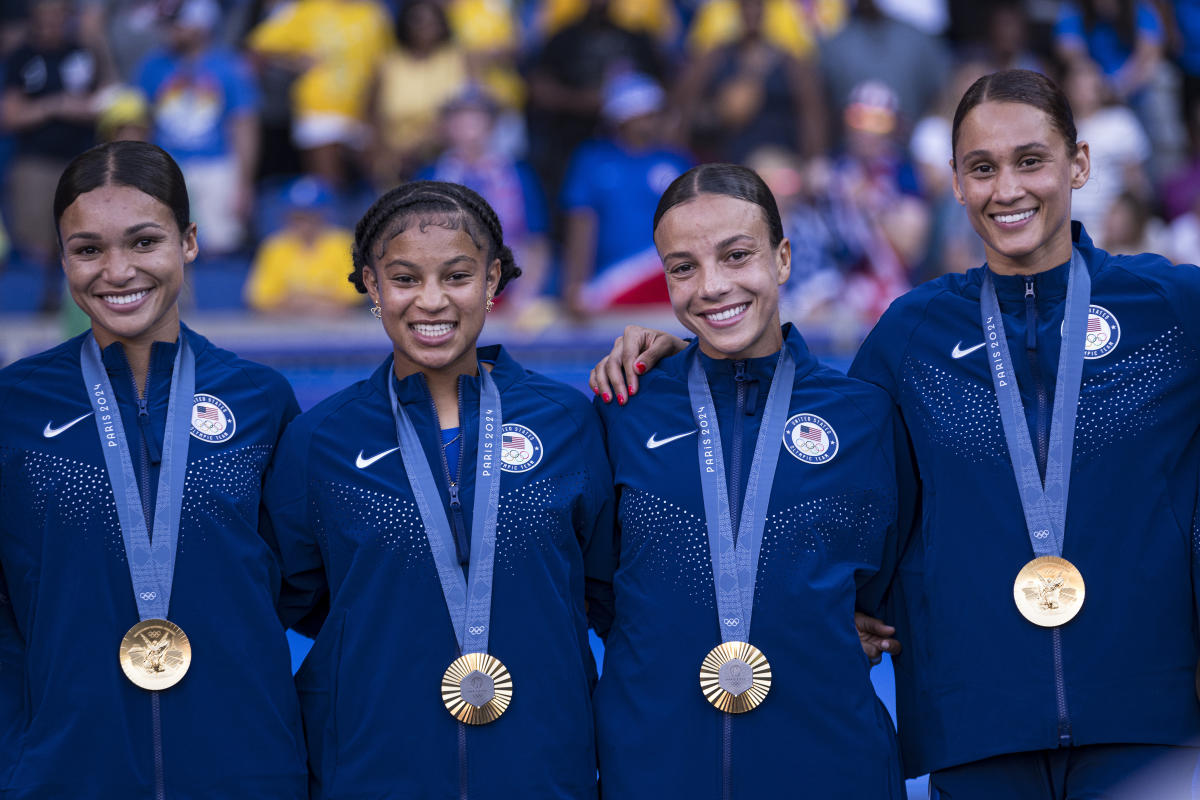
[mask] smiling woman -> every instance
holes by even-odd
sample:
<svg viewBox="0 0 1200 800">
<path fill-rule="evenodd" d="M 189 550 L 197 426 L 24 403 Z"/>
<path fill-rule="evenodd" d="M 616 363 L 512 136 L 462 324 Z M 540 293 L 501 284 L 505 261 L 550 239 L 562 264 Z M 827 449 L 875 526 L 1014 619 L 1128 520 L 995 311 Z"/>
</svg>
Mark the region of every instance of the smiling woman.
<svg viewBox="0 0 1200 800">
<path fill-rule="evenodd" d="M 356 226 L 353 283 L 370 296 L 394 350 L 372 377 L 341 391 L 298 418 L 286 433 L 266 488 L 269 516 L 284 559 L 286 618 L 319 630 L 312 650 L 297 674 L 315 798 L 375 795 L 385 786 L 398 797 L 547 797 L 587 800 L 597 794 L 590 688 L 596 674 L 587 639 L 587 614 L 604 631 L 606 605 L 593 592 L 611 581 L 612 486 L 596 413 L 578 391 L 525 370 L 500 347 L 476 347 L 493 297 L 519 274 L 495 212 L 478 194 L 458 184 L 413 181 L 384 194 Z"/>
<path fill-rule="evenodd" d="M 306 798 L 304 744 L 286 640 L 275 609 L 280 577 L 271 545 L 259 532 L 259 500 L 268 462 L 283 427 L 298 411 L 290 388 L 279 374 L 217 348 L 179 322 L 178 298 L 185 267 L 198 253 L 181 171 L 163 150 L 141 142 L 118 142 L 89 150 L 70 163 L 60 180 L 53 205 L 72 297 L 91 320 L 91 331 L 0 371 L 0 413 L 13 422 L 0 431 L 0 793 L 17 798 L 84 796 Z"/>
<path fill-rule="evenodd" d="M 596 694 L 601 780 L 606 795 L 633 800 L 667 797 L 791 797 L 799 773 L 814 797 L 901 798 L 904 794 L 891 720 L 875 696 L 854 624 L 856 608 L 873 613 L 895 567 L 910 510 L 897 490 L 898 466 L 909 463 L 890 402 L 883 391 L 818 364 L 793 326 L 779 324 L 779 286 L 788 278 L 791 253 L 773 196 L 756 173 L 739 166 L 709 163 L 686 172 L 665 191 L 655 215 L 654 238 L 666 270 L 672 308 L 697 341 L 644 377 L 638 393 L 601 409 L 618 498 L 618 539 L 613 572 L 615 617 Z M 763 758 L 787 742 L 788 759 Z"/>
</svg>

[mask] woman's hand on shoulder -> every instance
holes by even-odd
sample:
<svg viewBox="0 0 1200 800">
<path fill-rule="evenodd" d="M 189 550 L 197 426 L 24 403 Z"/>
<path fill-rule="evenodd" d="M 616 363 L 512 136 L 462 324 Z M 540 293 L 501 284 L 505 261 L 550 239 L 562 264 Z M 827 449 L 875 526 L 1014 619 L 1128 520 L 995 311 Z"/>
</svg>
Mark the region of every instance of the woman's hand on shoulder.
<svg viewBox="0 0 1200 800">
<path fill-rule="evenodd" d="M 644 374 L 663 359 L 686 348 L 688 342 L 669 333 L 636 325 L 628 325 L 622 336 L 615 339 L 611 352 L 599 361 L 590 373 L 589 386 L 607 403 L 615 399 L 621 406 L 638 390 L 638 376 Z"/>
</svg>

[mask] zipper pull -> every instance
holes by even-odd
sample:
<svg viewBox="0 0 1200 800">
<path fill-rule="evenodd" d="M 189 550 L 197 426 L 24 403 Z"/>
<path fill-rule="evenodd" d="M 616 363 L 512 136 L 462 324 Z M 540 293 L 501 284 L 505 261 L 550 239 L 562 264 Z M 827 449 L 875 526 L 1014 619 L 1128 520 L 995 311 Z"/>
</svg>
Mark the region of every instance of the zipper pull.
<svg viewBox="0 0 1200 800">
<path fill-rule="evenodd" d="M 741 382 L 746 380 L 746 361 L 734 361 L 734 377 L 735 381 Z"/>
<path fill-rule="evenodd" d="M 138 417 L 148 417 L 148 399 L 144 396 L 137 397 Z"/>
<path fill-rule="evenodd" d="M 452 508 L 460 508 L 461 506 L 459 496 L 458 484 L 450 481 L 448 488 L 449 490 L 450 504 Z"/>
<path fill-rule="evenodd" d="M 1033 275 L 1025 278 L 1026 331 L 1026 350 L 1035 350 L 1037 343 L 1037 323 L 1036 302 L 1035 283 Z"/>
</svg>

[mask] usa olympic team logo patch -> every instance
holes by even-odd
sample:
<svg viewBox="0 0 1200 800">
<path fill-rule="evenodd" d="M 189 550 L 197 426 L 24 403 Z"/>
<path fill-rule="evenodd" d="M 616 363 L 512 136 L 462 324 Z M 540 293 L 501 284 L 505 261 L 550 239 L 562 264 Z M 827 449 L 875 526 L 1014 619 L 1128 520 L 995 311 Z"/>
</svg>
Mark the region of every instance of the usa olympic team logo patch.
<svg viewBox="0 0 1200 800">
<path fill-rule="evenodd" d="M 501 437 L 500 466 L 501 470 L 512 473 L 521 473 L 532 469 L 540 463 L 543 455 L 543 447 L 538 436 L 530 429 L 520 424 L 504 423 L 501 429 Z"/>
<path fill-rule="evenodd" d="M 785 426 L 783 436 L 784 443 L 787 449 L 794 457 L 803 462 L 813 464 L 826 463 L 834 458 L 838 450 L 838 438 L 833 428 L 821 417 L 811 414 L 804 413 L 791 416 Z"/>
<path fill-rule="evenodd" d="M 1090 305 L 1088 317 L 1084 358 L 1089 359 L 1097 359 L 1106 356 L 1116 348 L 1120 338 L 1120 326 L 1114 315 L 1105 308 L 1095 305 Z"/>
<path fill-rule="evenodd" d="M 211 443 L 220 443 L 228 440 L 233 436 L 236 429 L 236 420 L 228 405 L 218 398 L 209 394 L 195 393 L 191 417 L 191 435 L 200 440 Z"/>
</svg>

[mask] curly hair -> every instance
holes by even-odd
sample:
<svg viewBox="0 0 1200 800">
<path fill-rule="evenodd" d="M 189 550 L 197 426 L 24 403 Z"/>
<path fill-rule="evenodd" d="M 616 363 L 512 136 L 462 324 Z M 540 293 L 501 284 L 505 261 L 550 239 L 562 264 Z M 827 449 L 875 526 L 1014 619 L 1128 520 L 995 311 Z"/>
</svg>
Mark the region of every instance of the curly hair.
<svg viewBox="0 0 1200 800">
<path fill-rule="evenodd" d="M 500 259 L 501 272 L 496 294 L 500 293 L 509 281 L 522 275 L 511 250 L 504 242 L 501 222 L 492 207 L 476 192 L 459 184 L 436 181 L 412 181 L 393 188 L 377 199 L 356 225 L 353 249 L 353 271 L 348 278 L 361 293 L 367 292 L 362 276 L 364 267 L 373 265 L 391 239 L 403 232 L 416 220 L 422 229 L 431 224 L 456 228 L 460 225 L 476 245 L 487 253 L 487 263 Z"/>
</svg>

